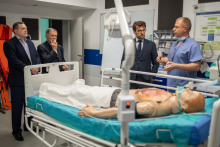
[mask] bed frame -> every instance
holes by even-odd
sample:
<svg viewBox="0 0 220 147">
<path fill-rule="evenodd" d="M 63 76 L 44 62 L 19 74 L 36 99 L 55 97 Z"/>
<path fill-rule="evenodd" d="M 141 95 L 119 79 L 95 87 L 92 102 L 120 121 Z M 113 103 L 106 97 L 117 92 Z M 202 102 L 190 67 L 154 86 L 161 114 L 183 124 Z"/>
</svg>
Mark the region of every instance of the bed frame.
<svg viewBox="0 0 220 147">
<path fill-rule="evenodd" d="M 80 147 L 84 147 L 88 146 L 89 147 L 116 146 L 116 144 L 106 141 L 78 131 L 65 126 L 57 121 L 41 112 L 26 107 L 25 113 L 25 117 L 26 125 L 29 131 L 48 146 L 51 147 L 55 146 L 59 137 L 65 140 L 69 147 L 71 144 L 76 145 Z M 78 62 L 66 62 L 64 63 L 61 62 L 57 63 L 53 63 L 37 65 L 27 66 L 24 68 L 25 86 L 25 95 L 26 99 L 25 100 L 27 105 L 27 97 L 38 95 L 40 95 L 38 91 L 40 87 L 41 83 L 45 82 L 57 84 L 65 86 L 66 85 L 70 85 L 76 81 L 79 77 L 79 66 Z M 45 74 L 31 75 L 30 69 L 35 68 L 39 68 L 37 67 L 43 68 L 41 67 L 46 67 L 49 69 L 49 73 Z M 46 132 L 50 133 L 56 136 L 56 137 L 53 144 L 50 144 L 50 143 L 46 141 Z M 59 69 L 59 65 L 65 65 L 63 64 L 70 66 L 71 70 L 60 72 Z M 30 126 L 28 125 L 27 120 L 28 117 L 33 117 L 32 121 Z M 33 130 L 33 124 L 37 123 L 35 124 L 37 124 L 36 128 L 38 129 L 35 133 Z M 43 128 L 43 135 L 39 135 L 39 127 Z M 41 107 L 41 109 L 43 109 L 41 105 L 39 104 L 35 104 L 39 106 L 36 107 Z M 92 140 L 93 141 L 88 141 L 88 140 Z"/>
<path fill-rule="evenodd" d="M 49 147 L 54 147 L 57 143 L 58 138 L 64 139 L 66 143 L 70 147 L 74 145 L 81 147 L 100 147 L 104 146 L 117 147 L 118 145 L 112 142 L 106 141 L 78 131 L 68 127 L 60 123 L 54 119 L 48 116 L 41 112 L 31 109 L 26 106 L 25 115 L 25 119 L 28 130 Z M 53 63 L 36 65 L 26 66 L 24 69 L 25 89 L 26 105 L 27 103 L 27 97 L 39 95 L 38 91 L 40 87 L 41 83 L 47 82 L 50 83 L 57 84 L 65 86 L 66 85 L 70 85 L 76 81 L 79 77 L 79 66 L 78 62 L 66 62 L 64 63 L 60 62 L 58 63 Z M 219 118 L 215 120 L 212 117 L 212 125 L 209 133 L 213 135 L 212 140 L 215 141 L 214 144 L 216 144 L 216 140 L 218 141 L 218 144 L 220 144 L 218 139 L 213 139 L 216 133 L 220 134 L 220 130 L 217 132 L 212 132 L 216 129 L 211 129 L 215 126 L 219 126 L 220 121 L 220 114 L 215 112 L 220 108 L 220 102 L 219 100 L 214 103 L 218 103 L 214 111 L 216 118 Z M 164 146 L 175 147 L 175 144 L 171 143 L 148 143 L 144 144 L 133 144 L 129 146 L 143 146 L 147 147 L 154 146 L 160 147 Z M 30 69 L 35 68 L 39 68 L 46 67 L 49 69 L 49 73 L 45 74 L 31 75 Z M 134 81 L 129 82 L 153 86 L 163 88 L 171 89 L 175 90 L 175 88 L 153 84 Z M 56 136 L 52 145 L 46 139 L 46 132 L 50 133 Z M 110 86 L 103 84 L 103 78 L 108 78 L 114 80 L 120 80 L 120 78 L 116 78 L 111 76 L 106 76 L 102 71 L 101 86 Z M 59 70 L 59 65 L 63 65 L 65 64 L 70 67 L 70 70 L 61 72 Z M 150 75 L 154 75 L 156 74 L 149 73 L 144 72 L 130 71 L 132 73 L 136 73 Z M 218 97 L 220 95 L 206 93 L 202 93 L 207 96 Z M 205 82 L 209 82 L 204 80 L 190 79 L 190 81 Z M 27 124 L 28 117 L 33 117 L 33 118 L 29 127 L 28 122 Z M 33 128 L 34 123 L 36 125 L 37 131 L 34 133 Z M 119 69 L 104 69 L 108 71 L 110 70 L 117 71 L 122 71 Z M 157 74 L 155 75 L 159 77 L 168 77 L 165 75 L 161 75 Z M 43 128 L 42 135 L 39 132 L 39 127 Z M 44 108 L 40 104 L 36 103 L 37 107 Z M 157 130 L 156 134 L 160 131 L 171 131 L 169 130 Z M 178 77 L 173 76 L 173 77 L 179 79 L 183 77 Z M 188 147 L 194 147 L 189 145 Z M 216 147 L 214 146 L 208 146 L 211 147 Z M 172 133 L 171 136 L 172 139 Z"/>
</svg>

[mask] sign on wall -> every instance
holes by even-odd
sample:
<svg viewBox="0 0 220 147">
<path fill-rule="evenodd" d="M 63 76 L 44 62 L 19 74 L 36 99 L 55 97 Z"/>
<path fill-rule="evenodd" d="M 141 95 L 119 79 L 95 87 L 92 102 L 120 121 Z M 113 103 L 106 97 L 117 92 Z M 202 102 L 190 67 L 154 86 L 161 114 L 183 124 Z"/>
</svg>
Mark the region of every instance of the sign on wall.
<svg viewBox="0 0 220 147">
<path fill-rule="evenodd" d="M 195 35 L 195 40 L 204 41 L 220 41 L 220 12 L 208 12 L 204 13 L 196 13 L 196 18 Z"/>
</svg>

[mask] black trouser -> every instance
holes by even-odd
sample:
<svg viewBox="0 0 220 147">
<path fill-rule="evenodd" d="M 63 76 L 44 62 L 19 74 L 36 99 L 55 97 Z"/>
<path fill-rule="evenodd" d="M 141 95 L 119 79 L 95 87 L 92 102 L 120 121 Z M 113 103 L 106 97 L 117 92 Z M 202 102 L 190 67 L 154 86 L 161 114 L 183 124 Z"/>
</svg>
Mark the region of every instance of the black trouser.
<svg viewBox="0 0 220 147">
<path fill-rule="evenodd" d="M 130 83 L 130 89 L 138 89 L 149 88 L 150 86 L 133 83 Z M 142 82 L 140 75 L 137 74 L 135 80 L 136 81 L 141 81 Z M 151 83 L 151 79 L 150 81 L 147 81 L 147 83 Z"/>
<path fill-rule="evenodd" d="M 11 110 L 12 114 L 12 128 L 13 132 L 12 133 L 13 135 L 18 134 L 22 132 L 21 125 L 21 121 L 22 113 L 23 105 L 25 110 L 25 92 L 24 87 L 18 87 L 10 86 L 11 92 L 11 96 L 12 112 Z M 25 120 L 24 118 L 24 129 L 26 129 Z M 28 121 L 30 123 L 31 118 L 29 116 Z"/>
</svg>

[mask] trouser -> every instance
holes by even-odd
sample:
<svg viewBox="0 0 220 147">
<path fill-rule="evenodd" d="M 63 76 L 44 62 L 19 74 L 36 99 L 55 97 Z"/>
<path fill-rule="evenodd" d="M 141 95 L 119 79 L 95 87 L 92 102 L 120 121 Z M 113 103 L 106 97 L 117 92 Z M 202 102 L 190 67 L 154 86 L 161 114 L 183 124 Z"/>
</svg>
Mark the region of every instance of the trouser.
<svg viewBox="0 0 220 147">
<path fill-rule="evenodd" d="M 148 88 L 151 87 L 147 85 L 143 85 L 134 83 L 130 83 L 130 89 L 139 89 Z M 137 74 L 135 80 L 136 81 L 141 81 L 142 82 L 140 75 Z M 150 81 L 147 81 L 147 83 L 151 83 L 151 79 Z"/>
<path fill-rule="evenodd" d="M 22 132 L 21 125 L 22 110 L 24 106 L 24 110 L 25 108 L 25 92 L 24 87 L 20 87 L 10 86 L 11 90 L 11 96 L 12 112 L 11 110 L 12 114 L 12 128 L 13 132 L 12 133 L 13 135 L 18 134 Z M 24 129 L 27 129 L 25 123 L 25 118 L 24 121 Z M 29 116 L 28 121 L 30 125 L 30 121 L 31 119 Z"/>
</svg>

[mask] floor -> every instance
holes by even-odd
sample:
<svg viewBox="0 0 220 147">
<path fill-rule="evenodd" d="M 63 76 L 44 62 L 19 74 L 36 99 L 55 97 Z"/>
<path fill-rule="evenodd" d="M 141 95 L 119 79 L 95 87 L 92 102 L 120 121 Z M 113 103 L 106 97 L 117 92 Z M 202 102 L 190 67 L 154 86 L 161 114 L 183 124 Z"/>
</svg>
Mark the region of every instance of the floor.
<svg viewBox="0 0 220 147">
<path fill-rule="evenodd" d="M 27 131 L 26 132 L 22 132 L 23 138 L 24 136 L 24 141 L 19 141 L 15 140 L 11 132 L 12 132 L 11 121 L 11 110 L 4 110 L 5 112 L 5 114 L 0 113 L 0 146 L 3 147 L 47 147 L 46 145 L 31 133 Z M 51 134 L 46 134 L 46 138 L 48 141 L 48 142 L 52 144 L 55 138 L 55 136 Z M 61 147 L 65 146 L 65 144 L 64 140 L 60 139 L 59 138 L 57 145 L 54 147 Z"/>
</svg>

